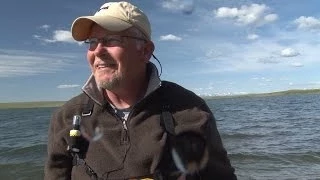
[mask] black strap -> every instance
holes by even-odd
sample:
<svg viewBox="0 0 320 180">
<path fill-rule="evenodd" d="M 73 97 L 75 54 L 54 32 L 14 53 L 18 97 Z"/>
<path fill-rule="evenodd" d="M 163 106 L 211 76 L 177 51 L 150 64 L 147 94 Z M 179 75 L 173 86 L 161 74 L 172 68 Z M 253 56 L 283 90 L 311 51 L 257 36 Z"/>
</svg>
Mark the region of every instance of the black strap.
<svg viewBox="0 0 320 180">
<path fill-rule="evenodd" d="M 98 180 L 98 177 L 95 171 L 84 161 L 84 165 L 86 170 L 86 174 L 90 176 L 91 180 Z"/>
<path fill-rule="evenodd" d="M 73 160 L 73 165 L 76 166 L 80 165 L 84 165 L 86 172 L 86 173 L 90 178 L 90 179 L 94 180 L 98 180 L 98 177 L 96 173 L 86 162 L 83 158 L 84 158 L 84 152 L 82 151 L 78 152 L 72 152 Z M 82 117 L 91 116 L 93 111 L 94 103 L 94 102 L 90 97 L 86 95 L 85 99 L 82 105 Z"/>
<path fill-rule="evenodd" d="M 174 127 L 175 127 L 174 121 L 171 113 L 169 110 L 169 105 L 164 105 L 163 108 L 161 115 L 161 119 L 160 124 L 166 131 L 168 133 L 172 136 L 175 136 L 175 131 Z"/>
<path fill-rule="evenodd" d="M 164 94 L 163 90 L 167 87 L 168 87 L 168 85 L 166 81 L 162 81 L 161 84 L 161 88 L 159 94 L 161 99 L 162 105 L 162 110 L 160 120 L 160 124 L 165 130 L 169 135 L 175 136 L 175 125 L 174 120 L 170 111 L 170 105 L 168 100 L 167 99 L 168 97 Z"/>
<path fill-rule="evenodd" d="M 171 107 L 168 100 L 166 99 L 169 98 L 165 95 L 163 90 L 168 86 L 166 82 L 162 80 L 162 86 L 160 90 L 159 95 L 161 99 L 162 104 L 162 108 L 160 116 L 160 124 L 163 129 L 167 132 L 167 139 L 163 154 L 161 160 L 158 165 L 157 169 L 155 170 L 154 179 L 157 180 L 165 180 L 172 179 L 171 175 L 169 175 L 171 170 L 176 168 L 174 164 L 166 164 L 169 162 L 173 162 L 170 153 L 170 148 L 176 134 L 175 131 L 175 124 L 173 116 L 171 112 Z"/>
<path fill-rule="evenodd" d="M 87 95 L 86 94 L 86 98 L 83 104 L 82 111 L 82 117 L 89 116 L 92 114 L 93 109 L 94 105 L 94 101 Z"/>
</svg>

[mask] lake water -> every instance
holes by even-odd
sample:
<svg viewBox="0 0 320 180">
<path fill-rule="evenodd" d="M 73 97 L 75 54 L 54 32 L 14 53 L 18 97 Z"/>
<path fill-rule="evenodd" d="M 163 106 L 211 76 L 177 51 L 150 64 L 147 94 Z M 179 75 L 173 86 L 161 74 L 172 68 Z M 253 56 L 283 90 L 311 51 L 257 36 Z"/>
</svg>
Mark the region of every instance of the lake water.
<svg viewBox="0 0 320 180">
<path fill-rule="evenodd" d="M 245 97 L 207 100 L 207 103 L 214 113 L 217 120 L 217 125 L 232 163 L 235 168 L 239 180 L 262 180 L 269 179 L 276 180 L 288 179 L 309 180 L 320 179 L 320 95 L 316 94 L 301 94 L 299 95 L 292 95 L 261 97 Z M 43 166 L 46 156 L 46 149 L 47 133 L 50 117 L 55 108 L 33 108 L 29 109 L 10 109 L 0 110 L 0 180 L 32 180 L 43 179 Z"/>
</svg>

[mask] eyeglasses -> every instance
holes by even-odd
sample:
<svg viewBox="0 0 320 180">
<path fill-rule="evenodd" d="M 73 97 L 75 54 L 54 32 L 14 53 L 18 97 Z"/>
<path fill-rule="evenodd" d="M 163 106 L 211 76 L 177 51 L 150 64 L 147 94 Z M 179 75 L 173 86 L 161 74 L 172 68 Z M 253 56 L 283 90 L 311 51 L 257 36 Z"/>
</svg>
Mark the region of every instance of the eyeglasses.
<svg viewBox="0 0 320 180">
<path fill-rule="evenodd" d="M 102 38 L 91 38 L 84 41 L 84 43 L 88 44 L 89 45 L 89 49 L 93 50 L 94 49 L 98 46 L 99 42 L 100 43 L 104 46 L 109 47 L 119 46 L 123 45 L 124 41 L 123 37 L 124 38 L 129 38 L 144 41 L 148 41 L 142 38 L 133 36 L 115 35 L 108 35 Z"/>
</svg>

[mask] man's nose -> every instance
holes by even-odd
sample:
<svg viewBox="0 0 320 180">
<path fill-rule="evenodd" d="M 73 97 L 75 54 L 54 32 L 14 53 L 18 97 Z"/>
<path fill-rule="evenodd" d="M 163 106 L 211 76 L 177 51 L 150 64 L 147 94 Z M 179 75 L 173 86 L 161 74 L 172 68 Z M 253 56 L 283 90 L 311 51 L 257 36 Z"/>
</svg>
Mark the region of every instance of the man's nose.
<svg viewBox="0 0 320 180">
<path fill-rule="evenodd" d="M 100 42 L 97 44 L 97 46 L 94 51 L 94 54 L 97 56 L 101 56 L 107 53 L 108 53 L 106 46 L 102 45 L 104 44 Z"/>
</svg>

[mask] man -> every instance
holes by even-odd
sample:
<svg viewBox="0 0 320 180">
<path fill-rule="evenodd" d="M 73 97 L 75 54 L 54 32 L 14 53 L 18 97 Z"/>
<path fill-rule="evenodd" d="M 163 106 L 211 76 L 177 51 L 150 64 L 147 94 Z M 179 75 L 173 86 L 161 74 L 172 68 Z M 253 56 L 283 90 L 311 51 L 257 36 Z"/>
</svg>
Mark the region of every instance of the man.
<svg viewBox="0 0 320 180">
<path fill-rule="evenodd" d="M 73 23 L 71 29 L 73 38 L 78 41 L 85 41 L 88 45 L 87 58 L 92 74 L 83 88 L 83 93 L 65 103 L 53 116 L 50 124 L 48 142 L 48 158 L 45 168 L 45 179 L 73 179 L 77 180 L 88 179 L 142 179 L 146 178 L 165 179 L 181 179 L 185 178 L 204 179 L 236 179 L 234 172 L 221 141 L 212 112 L 200 97 L 176 84 L 160 80 L 156 66 L 149 61 L 154 52 L 154 45 L 151 39 L 151 30 L 149 21 L 146 15 L 135 6 L 127 2 L 111 2 L 105 4 L 92 16 L 85 16 L 77 18 Z M 82 115 L 81 123 L 79 117 L 72 121 L 74 115 Z"/>
</svg>

